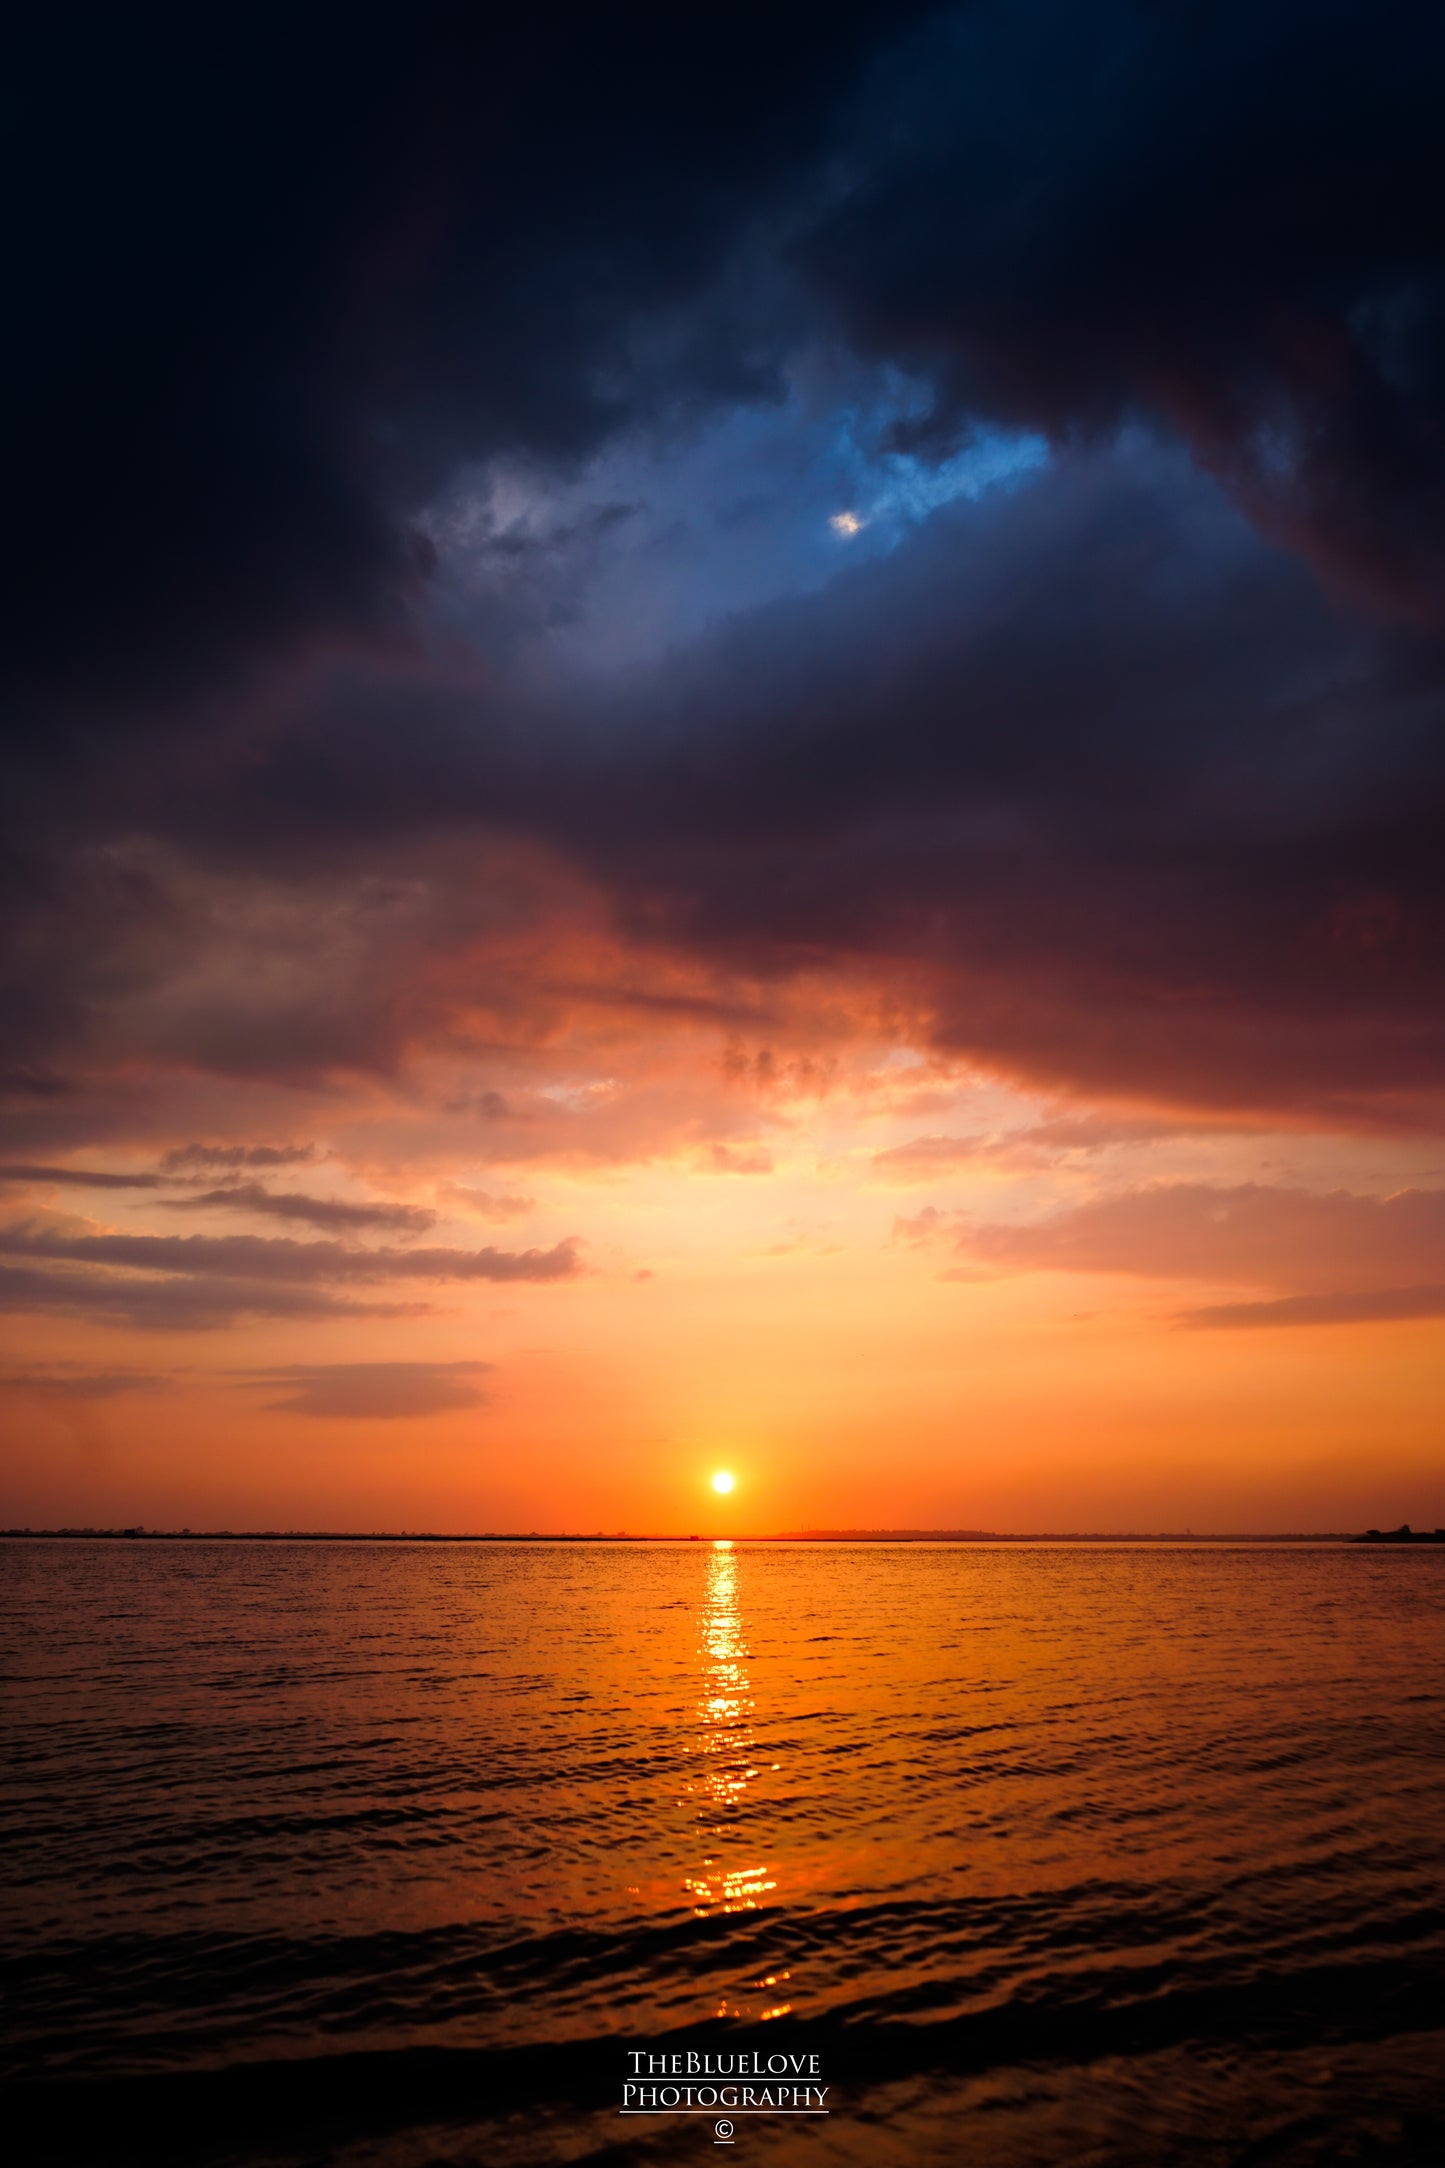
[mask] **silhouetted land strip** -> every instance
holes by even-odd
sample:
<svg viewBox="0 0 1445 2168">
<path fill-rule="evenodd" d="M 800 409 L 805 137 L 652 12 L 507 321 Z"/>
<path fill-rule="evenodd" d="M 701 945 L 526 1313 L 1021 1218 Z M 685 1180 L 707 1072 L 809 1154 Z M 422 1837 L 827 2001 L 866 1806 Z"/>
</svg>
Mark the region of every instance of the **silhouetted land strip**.
<svg viewBox="0 0 1445 2168">
<path fill-rule="evenodd" d="M 1349 1540 L 1358 1543 L 1381 1544 L 1445 1544 L 1445 1528 L 1436 1528 L 1431 1531 L 1415 1531 L 1406 1523 L 1393 1530 L 1383 1531 L 1373 1528 Z"/>
<path fill-rule="evenodd" d="M 1414 1534 L 1407 1527 L 1383 1534 L 1375 1530 L 1354 1537 L 1338 1531 L 1225 1533 L 1163 1531 L 1027 1532 L 933 1529 L 809 1529 L 760 1535 L 714 1530 L 686 1536 L 633 1532 L 457 1532 L 304 1530 L 201 1530 L 136 1527 L 75 1526 L 40 1529 L 12 1527 L 0 1530 L 0 1539 L 37 1540 L 135 1540 L 151 1542 L 494 1544 L 573 1544 L 710 1542 L 724 1539 L 742 1544 L 802 1543 L 887 1544 L 1097 1544 L 1102 1543 L 1245 1544 L 1377 1542 L 1445 1542 L 1445 1530 Z"/>
</svg>

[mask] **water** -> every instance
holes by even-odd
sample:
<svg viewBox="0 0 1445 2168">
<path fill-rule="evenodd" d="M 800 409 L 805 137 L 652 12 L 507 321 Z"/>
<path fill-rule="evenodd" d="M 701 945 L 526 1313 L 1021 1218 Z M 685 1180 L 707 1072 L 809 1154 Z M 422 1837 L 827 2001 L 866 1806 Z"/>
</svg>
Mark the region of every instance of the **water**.
<svg viewBox="0 0 1445 2168">
<path fill-rule="evenodd" d="M 1405 2162 L 1445 2159 L 1445 1553 L 1297 1547 L 174 1544 L 0 1543 L 0 1644 L 5 1684 L 5 2113 L 39 2158 L 416 2167 L 431 2163 L 654 2162 L 1079 2164 Z M 619 2120 L 626 2049 L 818 2053 L 831 2116 L 740 2121 L 733 2153 L 716 2151 L 711 2118 Z"/>
</svg>

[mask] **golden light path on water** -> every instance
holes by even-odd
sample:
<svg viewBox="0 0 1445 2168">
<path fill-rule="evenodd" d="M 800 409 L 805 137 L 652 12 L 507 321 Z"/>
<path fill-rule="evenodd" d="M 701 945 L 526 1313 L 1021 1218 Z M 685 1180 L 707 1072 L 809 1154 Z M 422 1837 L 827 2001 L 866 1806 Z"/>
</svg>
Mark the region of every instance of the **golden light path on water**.
<svg viewBox="0 0 1445 2168">
<path fill-rule="evenodd" d="M 694 1802 L 697 1825 L 709 1849 L 697 1873 L 684 1881 L 698 1917 L 757 1910 L 776 1883 L 769 1861 L 750 1856 L 750 1831 L 741 1818 L 749 1787 L 762 1771 L 752 1758 L 756 1742 L 745 1630 L 738 1603 L 738 1558 L 732 1543 L 722 1538 L 714 1543 L 708 1560 L 706 1585 L 698 1619 L 699 1697 L 697 1703 L 696 1775 L 684 1788 Z M 792 2005 L 784 2001 L 757 2013 L 762 2019 L 786 2014 Z M 780 1987 L 790 1976 L 783 1971 L 757 1983 L 762 1988 Z M 725 1998 L 716 2014 L 730 2014 Z"/>
</svg>

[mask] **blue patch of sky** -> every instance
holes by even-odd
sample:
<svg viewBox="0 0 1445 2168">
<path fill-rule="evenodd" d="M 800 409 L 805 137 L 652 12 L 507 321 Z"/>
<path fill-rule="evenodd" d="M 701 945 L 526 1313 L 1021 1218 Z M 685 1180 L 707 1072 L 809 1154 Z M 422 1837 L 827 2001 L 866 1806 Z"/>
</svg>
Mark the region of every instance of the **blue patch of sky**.
<svg viewBox="0 0 1445 2168">
<path fill-rule="evenodd" d="M 450 628 L 566 668 L 605 669 L 640 664 L 695 637 L 713 622 L 819 589 L 846 567 L 893 550 L 917 525 L 950 504 L 1025 485 L 1049 463 L 1044 439 L 980 424 L 942 458 L 897 448 L 897 433 L 924 412 L 925 392 L 910 380 L 812 356 L 794 365 L 783 399 L 738 407 L 690 429 L 660 429 L 616 441 L 570 477 L 499 466 L 463 475 L 425 521 L 439 548 L 444 571 L 438 601 Z"/>
</svg>

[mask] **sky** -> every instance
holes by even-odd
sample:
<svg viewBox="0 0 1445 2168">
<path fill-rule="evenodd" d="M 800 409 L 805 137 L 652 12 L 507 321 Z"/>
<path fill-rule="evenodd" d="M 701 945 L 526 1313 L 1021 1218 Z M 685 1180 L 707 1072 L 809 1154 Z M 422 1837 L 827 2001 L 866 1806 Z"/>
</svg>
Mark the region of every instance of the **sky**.
<svg viewBox="0 0 1445 2168">
<path fill-rule="evenodd" d="M 1445 736 L 1445 26 L 1417 6 L 1007 2 L 675 9 L 67 6 L 22 25 L 13 54 L 11 329 L 0 353 L 8 447 L 0 1071 L 0 1524 L 752 1534 L 813 1527 L 1229 1531 L 1445 1524 Z"/>
</svg>

